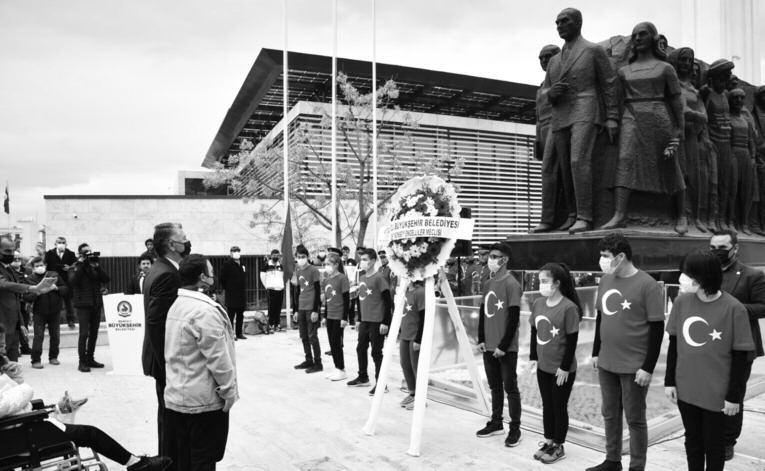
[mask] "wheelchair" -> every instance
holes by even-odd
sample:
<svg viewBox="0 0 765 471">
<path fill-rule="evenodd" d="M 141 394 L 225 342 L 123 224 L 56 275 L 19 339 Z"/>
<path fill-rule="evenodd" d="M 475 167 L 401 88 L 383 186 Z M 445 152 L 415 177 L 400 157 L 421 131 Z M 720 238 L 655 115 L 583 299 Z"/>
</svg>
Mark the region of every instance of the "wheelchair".
<svg viewBox="0 0 765 471">
<path fill-rule="evenodd" d="M 67 471 L 71 470 L 104 471 L 109 470 L 94 451 L 92 457 L 82 459 L 77 447 L 69 439 L 65 433 L 47 419 L 56 406 L 45 406 L 41 400 L 33 400 L 32 405 L 32 412 L 0 418 L 0 471 L 20 470 L 49 471 Z"/>
</svg>

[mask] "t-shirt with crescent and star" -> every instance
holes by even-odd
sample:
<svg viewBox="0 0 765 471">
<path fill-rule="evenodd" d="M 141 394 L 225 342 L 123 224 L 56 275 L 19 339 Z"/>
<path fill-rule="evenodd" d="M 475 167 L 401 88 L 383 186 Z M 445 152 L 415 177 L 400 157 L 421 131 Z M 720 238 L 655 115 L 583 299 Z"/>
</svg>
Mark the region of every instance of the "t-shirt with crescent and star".
<svg viewBox="0 0 765 471">
<path fill-rule="evenodd" d="M 305 266 L 305 268 L 297 270 L 296 274 L 300 291 L 299 294 L 298 305 L 298 309 L 302 311 L 318 311 L 318 305 L 316 304 L 317 294 L 315 291 L 315 283 L 320 282 L 320 271 L 314 266 L 309 264 Z"/>
<path fill-rule="evenodd" d="M 484 339 L 486 351 L 490 352 L 496 349 L 503 338 L 507 327 L 509 315 L 509 308 L 513 306 L 520 307 L 522 289 L 511 273 L 503 269 L 504 273 L 499 273 L 496 277 L 487 279 L 483 286 L 483 291 Z M 506 351 L 511 352 L 518 352 L 518 329 L 516 329 L 513 339 Z"/>
<path fill-rule="evenodd" d="M 744 351 L 755 350 L 746 308 L 730 294 L 724 292 L 717 300 L 710 302 L 703 302 L 694 294 L 682 294 L 675 299 L 665 330 L 669 335 L 677 337 L 677 360 L 675 378 L 678 398 L 684 402 L 715 412 L 722 410 L 729 385 L 733 350 Z"/>
<path fill-rule="evenodd" d="M 346 275 L 339 272 L 325 278 L 323 282 L 323 290 L 327 312 L 327 319 L 339 320 L 343 319 L 344 309 L 343 294 L 349 292 L 350 288 L 350 284 Z"/>
<path fill-rule="evenodd" d="M 421 317 L 421 313 L 425 308 L 425 290 L 423 286 L 418 285 L 413 288 L 407 290 L 405 296 L 405 302 L 400 334 L 400 340 L 411 341 L 418 340 L 418 335 L 422 321 Z"/>
<path fill-rule="evenodd" d="M 375 271 L 370 277 L 365 274 L 359 275 L 358 294 L 358 298 L 360 302 L 361 321 L 366 322 L 382 322 L 385 317 L 385 305 L 383 301 L 382 294 L 384 291 L 389 290 L 388 280 L 379 271 Z"/>
<path fill-rule="evenodd" d="M 648 352 L 649 336 L 650 328 L 648 322 L 664 321 L 664 297 L 660 284 L 653 278 L 642 270 L 638 270 L 634 275 L 627 277 L 617 277 L 612 274 L 603 275 L 599 285 L 596 306 L 601 313 L 600 326 L 601 346 L 598 361 L 599 367 L 613 373 L 622 374 L 635 374 L 642 366 Z"/>
<path fill-rule="evenodd" d="M 537 333 L 536 344 L 538 363 L 538 368 L 542 371 L 552 374 L 556 373 L 562 362 L 566 348 L 568 336 L 579 331 L 579 315 L 577 306 L 570 300 L 564 297 L 559 303 L 552 307 L 547 305 L 547 298 L 541 297 L 533 303 L 529 320 L 530 326 L 536 328 Z M 572 372 L 576 371 L 577 365 L 575 357 L 567 371 Z"/>
</svg>

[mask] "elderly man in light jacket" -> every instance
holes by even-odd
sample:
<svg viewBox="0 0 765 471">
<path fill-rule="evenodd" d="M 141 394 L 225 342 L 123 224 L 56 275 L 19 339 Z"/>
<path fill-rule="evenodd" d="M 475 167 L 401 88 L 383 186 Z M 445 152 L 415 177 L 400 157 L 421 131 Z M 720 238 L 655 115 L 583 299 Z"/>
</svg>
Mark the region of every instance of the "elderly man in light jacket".
<svg viewBox="0 0 765 471">
<path fill-rule="evenodd" d="M 229 410 L 239 398 L 238 392 L 234 345 L 234 333 L 227 313 L 220 305 L 200 291 L 214 285 L 213 269 L 209 261 L 200 254 L 191 254 L 180 263 L 179 270 L 182 286 L 167 315 L 165 337 L 166 386 L 164 392 L 168 430 L 172 437 L 170 453 L 176 469 L 184 471 L 214 470 L 217 462 L 223 458 L 227 439 L 229 423 Z"/>
</svg>

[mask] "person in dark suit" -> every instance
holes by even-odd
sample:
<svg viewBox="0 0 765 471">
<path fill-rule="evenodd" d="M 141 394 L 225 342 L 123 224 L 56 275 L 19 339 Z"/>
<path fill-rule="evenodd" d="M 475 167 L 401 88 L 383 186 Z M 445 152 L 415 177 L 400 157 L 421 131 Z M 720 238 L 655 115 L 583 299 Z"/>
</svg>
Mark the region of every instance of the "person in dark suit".
<svg viewBox="0 0 765 471">
<path fill-rule="evenodd" d="M 139 257 L 139 272 L 131 279 L 125 294 L 131 295 L 138 294 L 143 294 L 144 285 L 146 277 L 148 274 L 155 258 L 150 255 L 151 254 L 145 253 Z"/>
<path fill-rule="evenodd" d="M 224 262 L 221 270 L 220 279 L 221 286 L 225 293 L 225 303 L 232 325 L 235 325 L 236 339 L 246 339 L 243 333 L 243 327 L 244 311 L 246 307 L 246 270 L 241 261 L 241 249 L 237 246 L 232 246 L 230 250 L 230 258 Z"/>
<path fill-rule="evenodd" d="M 78 248 L 79 258 L 69 271 L 69 284 L 73 292 L 73 303 L 77 313 L 79 327 L 78 350 L 79 360 L 78 371 L 83 372 L 90 372 L 92 368 L 103 368 L 105 365 L 95 360 L 94 356 L 103 307 L 103 295 L 107 292 L 105 286 L 110 281 L 110 277 L 100 266 L 100 253 L 92 251 L 88 243 L 82 243 Z"/>
<path fill-rule="evenodd" d="M 165 325 L 168 311 L 177 297 L 177 292 L 181 285 L 178 269 L 183 257 L 190 253 L 191 245 L 179 223 L 163 223 L 156 226 L 153 238 L 158 257 L 144 280 L 143 291 L 144 296 L 145 328 L 142 356 L 143 373 L 154 378 L 158 403 L 157 423 L 158 429 L 158 443 L 159 453 L 166 456 L 172 456 L 173 451 L 171 441 L 163 432 L 165 412 L 164 391 L 166 382 L 164 353 Z"/>
<path fill-rule="evenodd" d="M 738 244 L 736 232 L 731 230 L 722 230 L 714 233 L 710 240 L 710 249 L 718 258 L 721 262 L 723 270 L 722 290 L 730 294 L 743 304 L 748 313 L 752 335 L 755 345 L 755 350 L 748 359 L 745 374 L 744 382 L 748 381 L 754 359 L 764 355 L 762 336 L 758 320 L 765 318 L 765 274 L 761 271 L 745 265 L 738 260 Z M 725 453 L 726 460 L 732 459 L 736 442 L 741 433 L 743 418 L 743 403 L 738 413 L 732 416 L 726 416 L 724 421 Z M 744 385 L 743 398 L 746 390 Z"/>
<path fill-rule="evenodd" d="M 70 288 L 68 282 L 68 271 L 77 262 L 77 257 L 74 252 L 67 248 L 67 242 L 64 237 L 60 236 L 56 238 L 55 247 L 45 253 L 44 258 L 45 265 L 49 270 L 56 271 L 61 278 L 67 285 Z M 63 298 L 66 311 L 66 320 L 70 329 L 75 328 L 75 315 L 72 303 L 72 290 L 69 289 L 67 295 Z"/>
</svg>

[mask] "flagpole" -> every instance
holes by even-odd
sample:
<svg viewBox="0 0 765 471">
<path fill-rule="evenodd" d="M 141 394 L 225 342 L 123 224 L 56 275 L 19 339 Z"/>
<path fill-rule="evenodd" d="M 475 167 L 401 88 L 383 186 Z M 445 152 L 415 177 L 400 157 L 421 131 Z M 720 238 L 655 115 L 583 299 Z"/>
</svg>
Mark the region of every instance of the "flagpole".
<svg viewBox="0 0 765 471">
<path fill-rule="evenodd" d="M 284 206 L 285 233 L 291 222 L 289 219 L 289 145 L 288 101 L 288 29 L 287 0 L 283 0 L 283 87 L 283 117 L 282 121 L 283 125 L 283 158 Z M 291 316 L 291 282 L 288 280 L 285 286 L 286 322 L 288 328 L 290 328 L 292 323 Z"/>
<path fill-rule="evenodd" d="M 372 148 L 373 164 L 373 212 L 372 217 L 373 247 L 376 251 L 381 248 L 377 246 L 378 240 L 378 157 L 377 134 L 377 82 L 376 59 L 376 0 L 372 0 L 372 97 Z"/>
<path fill-rule="evenodd" d="M 331 128 L 331 200 L 332 222 L 332 234 L 331 239 L 333 245 L 342 245 L 342 240 L 337 242 L 336 238 L 338 221 L 337 220 L 337 154 L 337 139 L 336 135 L 337 131 L 337 99 L 336 95 L 337 85 L 336 81 L 337 75 L 337 38 L 338 34 L 337 15 L 337 0 L 333 0 L 333 41 L 332 64 L 332 76 L 331 83 L 332 87 Z"/>
</svg>

